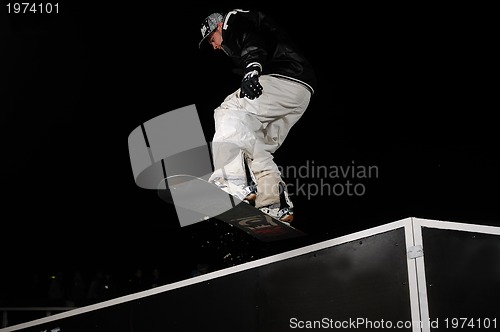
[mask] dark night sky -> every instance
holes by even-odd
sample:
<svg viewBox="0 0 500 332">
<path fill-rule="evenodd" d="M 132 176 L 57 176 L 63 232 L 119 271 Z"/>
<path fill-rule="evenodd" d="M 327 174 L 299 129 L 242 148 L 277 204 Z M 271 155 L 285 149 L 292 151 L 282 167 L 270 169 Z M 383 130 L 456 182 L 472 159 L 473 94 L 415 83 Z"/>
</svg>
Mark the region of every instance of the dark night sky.
<svg viewBox="0 0 500 332">
<path fill-rule="evenodd" d="M 198 50 L 200 20 L 213 11 L 252 7 L 267 12 L 290 31 L 318 71 L 319 85 L 307 111 L 275 156 L 278 165 L 359 166 L 377 166 L 378 178 L 356 180 L 367 190 L 363 196 L 318 195 L 308 198 L 300 193 L 294 198 L 297 215 L 296 226 L 311 234 L 309 242 L 336 237 L 411 216 L 500 226 L 498 203 L 499 165 L 495 114 L 498 108 L 494 93 L 492 24 L 487 11 L 469 8 L 342 6 L 297 8 L 291 5 L 225 4 L 178 3 L 175 10 L 166 5 L 133 3 L 99 8 L 84 1 L 61 6 L 59 15 L 32 16 L 10 15 L 2 7 L 2 77 L 7 86 L 1 90 L 2 128 L 2 268 L 20 269 L 115 268 L 145 264 L 166 265 L 174 279 L 198 261 L 218 261 L 230 250 L 247 259 L 300 244 L 261 245 L 212 221 L 180 229 L 173 207 L 158 199 L 155 193 L 136 187 L 129 161 L 127 138 L 132 130 L 152 117 L 195 103 L 208 141 L 213 134 L 213 109 L 238 86 L 239 79 L 231 71 L 229 60 L 222 54 Z M 322 180 L 315 178 L 310 181 L 317 186 Z"/>
</svg>

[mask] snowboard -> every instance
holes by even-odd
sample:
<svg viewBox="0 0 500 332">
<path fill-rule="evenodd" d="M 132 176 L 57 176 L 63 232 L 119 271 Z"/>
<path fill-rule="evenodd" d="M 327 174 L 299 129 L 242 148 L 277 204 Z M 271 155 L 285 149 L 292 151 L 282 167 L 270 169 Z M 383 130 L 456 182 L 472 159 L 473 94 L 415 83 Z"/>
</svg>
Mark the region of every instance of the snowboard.
<svg viewBox="0 0 500 332">
<path fill-rule="evenodd" d="M 159 186 L 158 193 L 162 200 L 175 205 L 181 226 L 186 225 L 213 218 L 229 224 L 262 241 L 269 242 L 306 236 L 304 232 L 263 212 L 250 204 L 226 192 L 215 185 L 202 178 L 185 174 L 168 176 Z"/>
</svg>

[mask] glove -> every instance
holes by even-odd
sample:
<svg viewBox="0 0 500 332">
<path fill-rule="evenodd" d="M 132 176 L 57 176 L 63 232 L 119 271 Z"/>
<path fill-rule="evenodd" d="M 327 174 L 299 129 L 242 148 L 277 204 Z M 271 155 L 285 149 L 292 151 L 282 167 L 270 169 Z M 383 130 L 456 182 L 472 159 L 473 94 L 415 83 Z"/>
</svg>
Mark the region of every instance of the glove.
<svg viewBox="0 0 500 332">
<path fill-rule="evenodd" d="M 241 83 L 240 94 L 240 98 L 246 97 L 252 100 L 259 97 L 262 93 L 263 88 L 259 82 L 258 78 L 259 76 L 259 71 L 255 69 L 249 71 L 245 74 L 243 79 Z"/>
</svg>

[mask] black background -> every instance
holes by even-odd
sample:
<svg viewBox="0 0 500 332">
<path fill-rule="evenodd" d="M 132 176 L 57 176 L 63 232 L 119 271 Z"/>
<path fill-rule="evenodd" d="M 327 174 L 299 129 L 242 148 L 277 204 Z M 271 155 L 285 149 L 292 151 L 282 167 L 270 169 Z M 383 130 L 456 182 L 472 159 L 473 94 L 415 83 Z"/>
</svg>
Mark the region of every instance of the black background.
<svg viewBox="0 0 500 332">
<path fill-rule="evenodd" d="M 379 171 L 377 178 L 359 180 L 367 188 L 363 196 L 295 196 L 296 226 L 310 234 L 307 243 L 340 236 L 408 217 L 416 217 L 499 226 L 498 198 L 499 164 L 497 143 L 496 54 L 491 9 L 453 5 L 328 5 L 244 2 L 213 3 L 181 2 L 175 4 L 128 2 L 110 4 L 60 1 L 59 14 L 9 14 L 3 1 L 0 19 L 3 88 L 0 93 L 2 154 L 1 173 L 2 188 L 1 267 L 11 282 L 21 280 L 20 273 L 80 269 L 134 270 L 137 266 L 161 266 L 169 281 L 185 278 L 198 263 L 208 263 L 212 270 L 304 244 L 304 242 L 261 244 L 213 220 L 181 229 L 172 206 L 162 202 L 154 192 L 136 187 L 130 165 L 127 140 L 131 131 L 154 116 L 195 103 L 208 141 L 213 135 L 213 111 L 227 95 L 237 88 L 240 80 L 233 72 L 225 54 L 198 49 L 200 23 L 209 13 L 237 8 L 259 9 L 271 15 L 290 32 L 317 70 L 319 85 L 308 110 L 274 157 L 279 166 L 298 166 L 311 162 L 323 166 L 374 165 Z"/>
</svg>

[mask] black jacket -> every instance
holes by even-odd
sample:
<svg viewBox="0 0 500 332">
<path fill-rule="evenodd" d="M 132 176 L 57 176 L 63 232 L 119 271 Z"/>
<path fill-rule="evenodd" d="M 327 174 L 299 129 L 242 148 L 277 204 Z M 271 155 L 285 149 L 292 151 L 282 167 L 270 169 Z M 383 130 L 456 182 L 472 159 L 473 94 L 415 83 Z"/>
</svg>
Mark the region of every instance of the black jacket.
<svg viewBox="0 0 500 332">
<path fill-rule="evenodd" d="M 314 94 L 317 82 L 314 70 L 309 62 L 300 51 L 287 33 L 270 18 L 261 12 L 237 9 L 227 13 L 224 18 L 222 37 L 222 48 L 244 75 L 248 65 L 256 62 L 261 65 L 263 71 L 259 74 L 264 74 L 288 78 L 303 84 Z"/>
</svg>

